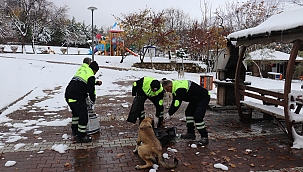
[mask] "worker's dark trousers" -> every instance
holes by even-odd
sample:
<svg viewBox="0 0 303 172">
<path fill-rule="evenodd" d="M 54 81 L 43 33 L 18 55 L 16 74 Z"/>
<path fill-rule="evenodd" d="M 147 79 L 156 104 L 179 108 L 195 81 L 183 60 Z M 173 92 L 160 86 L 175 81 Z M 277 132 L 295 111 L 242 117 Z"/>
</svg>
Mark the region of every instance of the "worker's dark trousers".
<svg viewBox="0 0 303 172">
<path fill-rule="evenodd" d="M 140 122 L 145 118 L 144 105 L 145 102 L 147 98 L 146 96 L 136 96 L 133 101 L 130 111 L 128 116 L 127 121 L 135 124 L 137 120 L 138 117 L 140 121 Z"/>
<path fill-rule="evenodd" d="M 156 108 L 156 112 L 155 116 L 159 118 L 158 124 L 157 128 L 158 128 L 162 127 L 162 123 L 164 119 L 163 117 L 164 113 L 164 107 L 162 103 L 162 105 L 160 105 L 159 100 L 159 98 L 157 97 L 152 97 L 148 98 L 154 105 Z M 163 99 L 162 102 L 163 103 Z"/>
<path fill-rule="evenodd" d="M 144 104 L 148 97 L 146 96 L 136 96 L 133 101 L 128 117 L 127 121 L 132 123 L 136 123 L 137 119 L 138 117 L 139 119 L 139 125 L 141 122 L 145 117 Z M 148 99 L 156 106 L 156 117 L 160 118 L 159 119 L 159 122 L 158 127 L 160 127 L 163 121 L 163 115 L 164 107 L 162 106 L 156 105 L 159 104 L 159 100 L 155 97 L 153 97 Z"/>
<path fill-rule="evenodd" d="M 208 137 L 208 133 L 206 129 L 205 123 L 203 119 L 205 115 L 210 100 L 210 96 L 206 96 L 199 101 L 197 102 L 189 102 L 188 106 L 185 111 L 186 120 L 187 124 L 187 133 L 193 134 L 195 133 L 194 129 L 196 125 L 196 127 L 202 138 L 203 137 Z"/>
<path fill-rule="evenodd" d="M 72 111 L 72 127 L 71 127 L 73 132 L 77 134 L 78 137 L 83 138 L 86 134 L 86 128 L 88 121 L 88 116 L 87 105 L 85 100 L 81 101 L 71 102 L 67 102 Z"/>
</svg>

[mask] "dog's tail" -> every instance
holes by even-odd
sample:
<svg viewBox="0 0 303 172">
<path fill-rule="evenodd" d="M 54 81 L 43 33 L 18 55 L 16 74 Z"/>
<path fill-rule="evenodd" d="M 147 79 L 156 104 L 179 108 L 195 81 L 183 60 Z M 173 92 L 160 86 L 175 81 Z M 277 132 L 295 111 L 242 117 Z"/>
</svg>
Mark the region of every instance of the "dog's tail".
<svg viewBox="0 0 303 172">
<path fill-rule="evenodd" d="M 160 164 L 167 169 L 170 169 L 175 168 L 178 164 L 178 160 L 175 156 L 174 160 L 174 163 L 172 164 L 168 164 L 165 162 L 163 157 L 162 154 L 161 155 L 158 159 L 158 163 Z"/>
</svg>

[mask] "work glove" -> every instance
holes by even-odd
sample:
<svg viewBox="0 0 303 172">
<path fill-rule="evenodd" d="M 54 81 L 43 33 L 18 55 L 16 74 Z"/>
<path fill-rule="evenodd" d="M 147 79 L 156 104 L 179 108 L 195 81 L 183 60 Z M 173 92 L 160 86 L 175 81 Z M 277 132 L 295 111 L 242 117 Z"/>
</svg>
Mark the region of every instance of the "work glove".
<svg viewBox="0 0 303 172">
<path fill-rule="evenodd" d="M 159 123 L 159 118 L 158 117 L 154 117 L 154 128 L 157 128 Z"/>
<path fill-rule="evenodd" d="M 94 110 L 95 105 L 96 104 L 92 103 L 90 109 L 90 110 Z"/>
<path fill-rule="evenodd" d="M 171 115 L 170 117 L 169 113 L 165 113 L 163 116 L 164 120 L 167 121 L 171 119 Z"/>
<path fill-rule="evenodd" d="M 96 84 L 94 84 L 99 86 L 102 85 L 102 81 L 96 81 Z"/>
<path fill-rule="evenodd" d="M 94 108 L 95 103 L 88 98 L 87 97 L 86 102 L 88 111 L 95 109 Z"/>
</svg>

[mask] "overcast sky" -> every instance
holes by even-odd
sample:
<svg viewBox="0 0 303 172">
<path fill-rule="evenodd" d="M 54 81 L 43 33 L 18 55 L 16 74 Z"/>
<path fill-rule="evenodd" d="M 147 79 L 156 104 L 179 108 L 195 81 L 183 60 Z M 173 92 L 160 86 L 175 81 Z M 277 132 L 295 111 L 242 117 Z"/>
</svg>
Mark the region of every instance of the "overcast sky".
<svg viewBox="0 0 303 172">
<path fill-rule="evenodd" d="M 70 18 L 73 16 L 80 22 L 85 21 L 86 25 L 91 24 L 91 12 L 87 8 L 91 6 L 94 6 L 98 8 L 94 13 L 94 24 L 99 27 L 104 26 L 106 27 L 111 26 L 115 23 L 115 18 L 111 15 L 122 16 L 119 14 L 123 14 L 134 13 L 140 9 L 151 8 L 156 11 L 164 9 L 173 7 L 174 8 L 183 10 L 183 12 L 190 15 L 191 19 L 195 19 L 200 20 L 201 16 L 200 5 L 200 0 L 138 0 L 106 0 L 108 1 L 100 0 L 51 0 L 58 6 L 68 5 L 69 9 L 68 13 Z M 244 0 L 204 0 L 208 3 L 212 5 L 213 10 L 220 6 L 225 6 L 225 2 L 247 2 Z M 205 1 L 201 0 L 202 5 Z"/>
</svg>

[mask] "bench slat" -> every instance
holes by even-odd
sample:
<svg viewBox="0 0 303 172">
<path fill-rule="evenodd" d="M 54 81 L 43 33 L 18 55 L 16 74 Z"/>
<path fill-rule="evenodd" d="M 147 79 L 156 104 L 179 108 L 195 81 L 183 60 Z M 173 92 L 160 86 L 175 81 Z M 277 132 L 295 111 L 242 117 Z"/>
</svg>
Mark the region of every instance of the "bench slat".
<svg viewBox="0 0 303 172">
<path fill-rule="evenodd" d="M 247 90 L 251 91 L 256 92 L 262 95 L 268 95 L 279 98 L 279 99 L 283 99 L 284 98 L 284 94 L 279 92 L 268 90 L 263 89 L 259 88 L 257 88 L 250 86 L 244 85 L 240 85 L 240 89 Z"/>
<path fill-rule="evenodd" d="M 285 119 L 284 112 L 284 110 L 280 108 L 273 106 L 264 105 L 262 104 L 249 101 L 240 101 L 240 103 L 241 103 L 249 107 L 249 108 L 256 109 L 260 111 L 274 116 L 281 119 Z"/>
<path fill-rule="evenodd" d="M 274 99 L 272 98 L 267 97 L 252 93 L 248 92 L 247 92 L 240 90 L 240 92 L 239 90 L 240 94 L 246 96 L 254 98 L 262 101 L 276 105 L 284 106 L 283 105 L 283 101 Z"/>
</svg>

